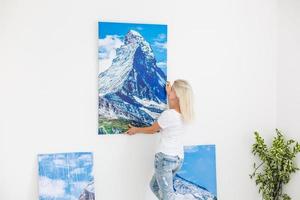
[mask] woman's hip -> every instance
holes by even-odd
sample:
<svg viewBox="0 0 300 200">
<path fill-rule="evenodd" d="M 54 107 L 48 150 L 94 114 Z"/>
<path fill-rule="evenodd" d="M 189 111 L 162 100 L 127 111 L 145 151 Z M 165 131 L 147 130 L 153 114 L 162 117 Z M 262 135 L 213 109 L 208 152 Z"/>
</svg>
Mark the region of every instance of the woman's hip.
<svg viewBox="0 0 300 200">
<path fill-rule="evenodd" d="M 155 171 L 168 171 L 170 172 L 176 170 L 177 172 L 180 168 L 183 162 L 183 159 L 178 156 L 168 155 L 164 153 L 160 152 L 159 152 L 155 154 Z"/>
</svg>

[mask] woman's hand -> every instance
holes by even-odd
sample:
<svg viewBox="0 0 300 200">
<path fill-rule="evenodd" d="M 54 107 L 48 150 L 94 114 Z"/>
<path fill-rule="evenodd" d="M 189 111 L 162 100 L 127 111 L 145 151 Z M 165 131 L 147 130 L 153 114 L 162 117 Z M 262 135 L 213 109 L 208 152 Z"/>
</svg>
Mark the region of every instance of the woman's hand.
<svg viewBox="0 0 300 200">
<path fill-rule="evenodd" d="M 169 95 L 171 91 L 171 85 L 169 81 L 167 81 L 166 84 L 166 91 L 167 95 Z"/>
<path fill-rule="evenodd" d="M 129 128 L 125 133 L 129 135 L 133 135 L 137 133 L 152 134 L 153 134 L 159 131 L 160 130 L 160 126 L 159 126 L 158 122 L 154 122 L 151 126 L 143 127 L 135 127 L 130 124 L 129 125 L 128 124 Z"/>
<path fill-rule="evenodd" d="M 137 133 L 138 129 L 139 128 L 135 127 L 130 124 L 129 125 L 128 124 L 129 128 L 125 133 L 129 135 L 133 135 Z"/>
</svg>

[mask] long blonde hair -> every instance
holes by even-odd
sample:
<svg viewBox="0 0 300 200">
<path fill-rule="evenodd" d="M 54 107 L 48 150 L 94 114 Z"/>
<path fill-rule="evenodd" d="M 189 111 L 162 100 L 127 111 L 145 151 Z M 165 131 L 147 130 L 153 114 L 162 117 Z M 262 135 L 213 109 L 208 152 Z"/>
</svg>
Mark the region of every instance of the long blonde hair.
<svg viewBox="0 0 300 200">
<path fill-rule="evenodd" d="M 172 86 L 175 91 L 177 98 L 178 96 L 180 109 L 184 122 L 191 122 L 194 118 L 194 114 L 193 97 L 193 93 L 191 85 L 186 81 L 186 80 L 178 79 L 174 81 L 173 86 Z"/>
</svg>

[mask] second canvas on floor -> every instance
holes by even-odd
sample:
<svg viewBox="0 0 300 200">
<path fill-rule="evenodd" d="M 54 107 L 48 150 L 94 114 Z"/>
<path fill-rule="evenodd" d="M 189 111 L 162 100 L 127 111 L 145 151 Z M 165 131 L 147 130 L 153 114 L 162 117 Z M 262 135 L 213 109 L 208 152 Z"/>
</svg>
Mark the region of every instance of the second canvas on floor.
<svg viewBox="0 0 300 200">
<path fill-rule="evenodd" d="M 167 102 L 165 88 L 167 77 L 167 25 L 142 24 L 122 23 L 98 22 L 98 37 L 99 41 L 98 48 L 99 70 L 98 79 L 98 92 L 99 96 L 98 109 L 98 134 L 117 134 L 125 132 L 128 128 L 129 123 L 135 126 L 147 126 L 152 124 L 167 106 Z"/>
</svg>

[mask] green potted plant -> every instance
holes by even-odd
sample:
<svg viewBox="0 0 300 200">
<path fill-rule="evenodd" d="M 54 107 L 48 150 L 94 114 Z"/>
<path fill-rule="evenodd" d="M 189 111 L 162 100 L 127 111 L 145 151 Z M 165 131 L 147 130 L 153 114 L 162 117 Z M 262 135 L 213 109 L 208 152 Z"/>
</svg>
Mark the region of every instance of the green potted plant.
<svg viewBox="0 0 300 200">
<path fill-rule="evenodd" d="M 289 182 L 292 173 L 294 173 L 299 169 L 296 165 L 295 160 L 296 154 L 300 152 L 300 147 L 299 143 L 293 140 L 286 140 L 280 131 L 276 129 L 277 134 L 274 138 L 270 147 L 266 146 L 264 139 L 260 136 L 258 132 L 255 132 L 255 142 L 252 147 L 252 153 L 260 159 L 260 163 L 258 164 L 254 162 L 253 167 L 254 169 L 252 174 L 250 174 L 250 178 L 255 180 L 256 185 L 259 187 L 259 191 L 262 195 L 262 200 L 292 200 L 287 194 L 283 193 L 283 186 Z"/>
</svg>

